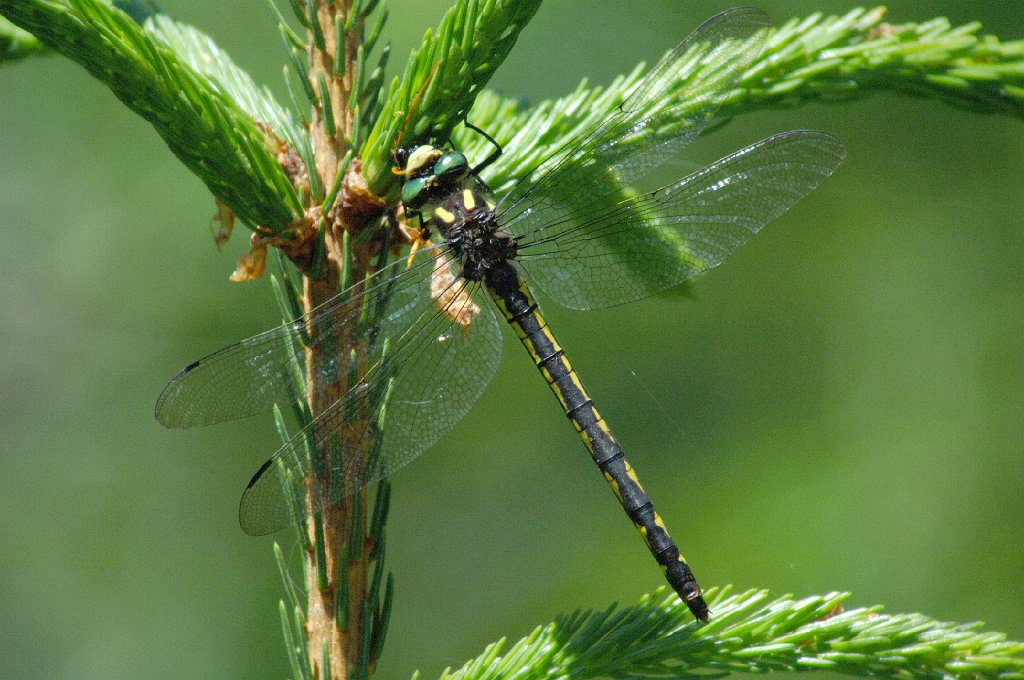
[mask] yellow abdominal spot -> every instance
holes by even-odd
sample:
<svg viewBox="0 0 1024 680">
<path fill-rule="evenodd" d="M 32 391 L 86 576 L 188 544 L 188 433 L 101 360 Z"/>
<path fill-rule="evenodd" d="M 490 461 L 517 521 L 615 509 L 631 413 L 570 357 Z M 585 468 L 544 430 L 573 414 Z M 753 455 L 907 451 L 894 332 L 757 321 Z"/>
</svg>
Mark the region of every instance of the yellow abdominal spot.
<svg viewBox="0 0 1024 680">
<path fill-rule="evenodd" d="M 570 370 L 569 376 L 572 381 L 579 391 L 584 397 L 588 397 L 587 393 L 574 370 Z"/>
<path fill-rule="evenodd" d="M 556 383 L 551 383 L 552 389 L 561 405 L 563 410 L 564 411 L 568 412 L 568 404 L 561 390 Z"/>
<path fill-rule="evenodd" d="M 528 301 L 530 304 L 534 303 L 534 299 L 533 299 L 529 289 L 525 281 L 521 281 L 519 289 L 520 291 Z M 538 311 L 537 315 L 539 320 L 543 323 L 543 319 Z"/>
<path fill-rule="evenodd" d="M 595 414 L 598 416 L 597 425 L 601 430 L 612 442 L 616 441 L 611 432 L 609 428 L 603 418 L 595 410 Z"/>
<path fill-rule="evenodd" d="M 550 344 L 553 351 L 557 352 L 561 350 L 561 348 L 553 334 L 547 325 L 545 325 L 540 329 Z M 572 370 L 563 356 L 562 362 L 566 367 L 567 370 Z"/>
<path fill-rule="evenodd" d="M 615 494 L 621 501 L 622 499 L 620 491 L 618 484 L 614 478 L 608 472 L 604 472 L 604 476 Z"/>
<path fill-rule="evenodd" d="M 624 461 L 627 475 L 632 482 L 640 489 L 643 490 L 643 488 L 638 479 L 636 473 L 628 461 Z"/>
<path fill-rule="evenodd" d="M 529 338 L 524 335 L 521 339 L 525 348 L 529 353 L 531 357 L 535 364 L 539 366 L 541 362 L 540 357 L 536 350 L 536 347 L 533 342 L 531 342 Z"/>
</svg>

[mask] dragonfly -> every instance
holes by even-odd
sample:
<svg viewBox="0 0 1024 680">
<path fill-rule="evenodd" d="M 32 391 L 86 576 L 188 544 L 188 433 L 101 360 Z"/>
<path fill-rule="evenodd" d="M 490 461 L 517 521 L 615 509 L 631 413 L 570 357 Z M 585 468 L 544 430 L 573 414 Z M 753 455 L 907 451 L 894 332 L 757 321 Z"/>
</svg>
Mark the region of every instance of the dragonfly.
<svg viewBox="0 0 1024 680">
<path fill-rule="evenodd" d="M 294 384 L 296 347 L 319 348 L 325 358 L 314 369 L 313 387 L 340 395 L 266 461 L 247 486 L 240 503 L 240 523 L 247 534 L 266 534 L 296 523 L 294 497 L 306 498 L 313 475 L 324 499 L 335 501 L 390 475 L 430 448 L 466 414 L 495 374 L 503 345 L 499 314 L 517 335 L 675 592 L 698 620 L 708 621 L 709 609 L 691 569 L 540 310 L 531 290 L 534 285 L 564 307 L 585 310 L 630 303 L 680 284 L 713 267 L 820 184 L 836 169 L 846 153 L 837 139 L 817 131 L 791 131 L 766 138 L 657 189 L 640 192 L 628 188 L 673 157 L 704 130 L 763 46 L 769 20 L 761 10 L 742 8 L 724 12 L 704 23 L 654 66 L 610 112 L 581 127 L 569 142 L 536 164 L 499 197 L 482 178 L 503 149 L 490 137 L 496 151 L 474 167 L 459 150 L 428 144 L 395 149 L 406 226 L 414 235 L 410 256 L 397 257 L 319 307 L 282 326 L 227 347 L 188 366 L 170 381 L 157 402 L 156 417 L 173 428 L 212 424 L 258 413 L 303 397 Z M 340 337 L 361 350 L 353 373 L 353 351 L 334 350 Z"/>
</svg>

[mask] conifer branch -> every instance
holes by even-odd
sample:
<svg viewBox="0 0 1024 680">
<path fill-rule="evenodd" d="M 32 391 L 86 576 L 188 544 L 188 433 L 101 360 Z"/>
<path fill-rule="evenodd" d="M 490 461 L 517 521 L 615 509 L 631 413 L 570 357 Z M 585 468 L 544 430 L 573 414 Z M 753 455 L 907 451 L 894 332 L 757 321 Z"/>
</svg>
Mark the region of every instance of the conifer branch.
<svg viewBox="0 0 1024 680">
<path fill-rule="evenodd" d="M 32 56 L 42 55 L 47 53 L 41 42 L 29 32 L 19 28 L 4 18 L 0 17 L 0 64 L 16 61 Z"/>
<path fill-rule="evenodd" d="M 98 0 L 70 0 L 66 3 L 49 0 L 0 0 L 0 14 L 30 33 L 50 49 L 77 62 L 112 90 L 128 107 L 150 122 L 179 159 L 209 187 L 213 195 L 253 228 L 257 225 L 280 234 L 303 212 L 295 187 L 277 157 L 273 136 L 211 76 L 196 69 L 180 51 L 135 22 L 129 15 Z"/>
<path fill-rule="evenodd" d="M 811 15 L 803 19 L 792 19 L 770 32 L 764 49 L 723 104 L 718 118 L 727 120 L 740 115 L 769 108 L 792 107 L 812 101 L 853 101 L 875 92 L 892 91 L 919 97 L 935 98 L 978 113 L 1000 113 L 1024 118 L 1024 39 L 1005 41 L 982 33 L 978 21 L 956 27 L 941 17 L 918 23 L 885 24 L 885 7 L 853 10 L 842 16 Z M 647 70 L 642 65 L 604 87 L 591 87 L 585 79 L 572 94 L 522 110 L 518 99 L 483 91 L 469 113 L 469 120 L 489 133 L 509 151 L 489 168 L 485 178 L 498 195 L 520 180 L 567 137 L 607 115 L 642 78 Z M 478 135 L 461 127 L 455 129 L 453 143 L 471 158 L 486 157 L 490 145 Z"/>
<path fill-rule="evenodd" d="M 881 606 L 843 611 L 848 592 L 796 599 L 786 596 L 769 601 L 768 592 L 756 589 L 733 595 L 727 589 L 707 591 L 712 613 L 711 622 L 698 625 L 674 593 L 664 597 L 664 588 L 629 607 L 574 613 L 537 629 L 505 650 L 504 640 L 489 646 L 483 654 L 458 670 L 441 674 L 442 680 L 486 680 L 502 678 L 697 678 L 720 673 L 827 670 L 847 675 L 896 678 L 944 678 L 1009 680 L 1024 676 L 1024 643 L 1007 640 L 1004 634 L 981 631 L 981 623 L 952 624 L 918 614 L 883 614 Z"/>
</svg>

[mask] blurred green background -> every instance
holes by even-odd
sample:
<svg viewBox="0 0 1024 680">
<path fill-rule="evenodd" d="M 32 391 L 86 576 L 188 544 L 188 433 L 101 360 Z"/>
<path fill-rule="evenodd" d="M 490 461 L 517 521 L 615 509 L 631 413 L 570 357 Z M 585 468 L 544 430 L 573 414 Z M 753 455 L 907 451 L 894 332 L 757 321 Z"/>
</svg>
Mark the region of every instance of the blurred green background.
<svg viewBox="0 0 1024 680">
<path fill-rule="evenodd" d="M 657 299 L 603 312 L 571 313 L 547 304 L 548 316 L 705 586 L 728 583 L 803 594 L 852 589 L 854 605 L 885 603 L 890 611 L 920 611 L 946 620 L 985 620 L 990 627 L 1024 639 L 1024 189 L 1024 121 L 962 112 L 939 103 L 889 95 L 742 117 L 696 147 L 701 159 L 785 129 L 805 127 L 827 130 L 845 142 L 850 156 L 834 178 L 696 286 L 689 300 Z M 77 66 L 54 56 L 0 69 L 0 462 L 0 678 L 282 678 L 288 674 L 277 618 L 279 586 L 269 539 L 250 539 L 236 527 L 237 500 L 248 478 L 276 443 L 267 417 L 197 431 L 167 432 L 151 416 L 156 395 L 176 370 L 197 357 L 276 323 L 268 282 L 234 286 L 226 280 L 247 241 L 243 229 L 221 254 L 207 232 L 214 203 L 201 183 L 182 168 L 151 129 Z M 379 677 L 407 677 L 417 667 L 430 679 L 502 636 L 518 637 L 563 611 L 634 600 L 662 584 L 658 572 L 517 342 L 507 333 L 505 361 L 485 397 L 448 438 L 396 477 L 388 556 L 398 593 Z M 662 53 L 725 2 L 551 0 L 541 11 L 491 85 L 533 101 L 564 93 L 586 75 L 598 83 Z M 249 0 L 164 0 L 166 10 L 208 32 L 259 80 L 281 93 L 282 50 L 267 5 Z M 1020 3 L 892 1 L 889 20 L 983 20 L 986 30 L 1007 39 L 1024 36 Z M 393 0 L 390 30 L 398 62 L 445 10 L 447 0 Z M 760 2 L 779 21 L 816 10 L 845 12 L 851 3 Z"/>
</svg>

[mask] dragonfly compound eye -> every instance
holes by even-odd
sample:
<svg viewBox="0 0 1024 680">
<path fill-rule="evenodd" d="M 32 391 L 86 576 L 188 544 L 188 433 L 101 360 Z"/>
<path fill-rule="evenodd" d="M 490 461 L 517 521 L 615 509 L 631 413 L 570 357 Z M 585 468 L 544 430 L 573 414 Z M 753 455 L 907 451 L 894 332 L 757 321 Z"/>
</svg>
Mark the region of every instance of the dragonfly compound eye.
<svg viewBox="0 0 1024 680">
<path fill-rule="evenodd" d="M 469 172 L 469 164 L 464 154 L 456 151 L 451 151 L 443 154 L 436 162 L 433 169 L 433 174 L 441 180 L 446 181 L 457 181 L 463 179 Z"/>
<path fill-rule="evenodd" d="M 407 211 L 411 210 L 415 210 L 421 207 L 427 195 L 426 189 L 428 178 L 415 178 L 406 181 L 402 188 L 401 200 Z"/>
</svg>

